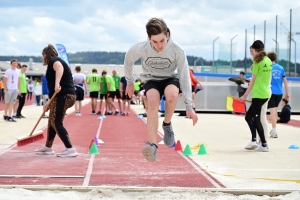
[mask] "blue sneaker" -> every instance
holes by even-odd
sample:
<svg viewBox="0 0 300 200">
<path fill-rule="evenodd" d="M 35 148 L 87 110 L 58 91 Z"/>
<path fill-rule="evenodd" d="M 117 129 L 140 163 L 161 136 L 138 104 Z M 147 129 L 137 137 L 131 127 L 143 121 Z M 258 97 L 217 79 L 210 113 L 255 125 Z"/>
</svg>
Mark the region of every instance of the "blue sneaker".
<svg viewBox="0 0 300 200">
<path fill-rule="evenodd" d="M 172 147 L 173 146 L 175 142 L 174 133 L 172 128 L 172 124 L 171 124 L 167 126 L 162 125 L 163 131 L 164 129 L 164 137 L 163 135 L 164 144 L 169 147 Z"/>
<path fill-rule="evenodd" d="M 157 161 L 156 160 L 156 155 L 157 149 L 158 147 L 153 143 L 151 143 L 147 141 L 147 142 L 144 143 L 148 144 L 142 149 L 142 153 L 147 160 L 153 162 Z"/>
</svg>

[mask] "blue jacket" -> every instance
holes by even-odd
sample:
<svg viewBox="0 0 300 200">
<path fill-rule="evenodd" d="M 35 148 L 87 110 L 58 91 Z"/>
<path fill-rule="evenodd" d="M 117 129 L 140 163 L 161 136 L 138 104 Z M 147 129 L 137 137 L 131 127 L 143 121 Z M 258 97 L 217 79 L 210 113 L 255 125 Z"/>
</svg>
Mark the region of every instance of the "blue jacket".
<svg viewBox="0 0 300 200">
<path fill-rule="evenodd" d="M 49 92 L 47 80 L 45 74 L 42 78 L 42 94 L 45 95 L 49 94 Z"/>
</svg>

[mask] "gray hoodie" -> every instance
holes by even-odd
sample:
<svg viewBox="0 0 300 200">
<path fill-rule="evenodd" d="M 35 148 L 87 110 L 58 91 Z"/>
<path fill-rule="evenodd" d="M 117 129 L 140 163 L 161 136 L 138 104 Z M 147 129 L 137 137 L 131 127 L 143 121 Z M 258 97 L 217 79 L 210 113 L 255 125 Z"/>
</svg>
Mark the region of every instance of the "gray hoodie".
<svg viewBox="0 0 300 200">
<path fill-rule="evenodd" d="M 179 78 L 180 88 L 182 92 L 185 97 L 186 110 L 192 110 L 191 84 L 190 80 L 189 69 L 186 56 L 183 49 L 175 42 L 170 38 L 164 50 L 161 52 L 156 51 L 152 46 L 149 40 L 141 42 L 135 43 L 128 51 L 125 56 L 124 67 L 125 76 L 127 81 L 127 85 L 132 85 L 134 81 L 133 76 L 133 68 L 134 62 L 141 58 L 143 72 L 140 75 L 140 77 L 143 82 L 147 82 L 149 80 L 156 80 L 158 81 L 170 78 Z"/>
</svg>

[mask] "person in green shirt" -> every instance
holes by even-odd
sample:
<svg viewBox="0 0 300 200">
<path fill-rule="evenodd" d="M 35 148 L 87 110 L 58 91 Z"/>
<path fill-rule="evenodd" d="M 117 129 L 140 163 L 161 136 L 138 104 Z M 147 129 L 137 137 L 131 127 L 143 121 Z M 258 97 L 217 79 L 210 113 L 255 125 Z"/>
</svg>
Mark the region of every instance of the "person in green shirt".
<svg viewBox="0 0 300 200">
<path fill-rule="evenodd" d="M 117 98 L 120 111 L 121 116 L 123 113 L 121 105 L 121 99 L 120 86 L 120 82 L 121 78 L 118 74 L 117 76 L 117 72 L 118 71 L 114 70 L 112 72 L 113 75 L 112 76 L 114 80 L 116 89 L 116 98 Z"/>
<path fill-rule="evenodd" d="M 254 150 L 264 152 L 268 152 L 269 150 L 265 136 L 265 131 L 267 134 L 267 130 L 263 130 L 268 126 L 263 126 L 263 124 L 267 124 L 266 113 L 267 109 L 268 101 L 271 95 L 271 91 L 270 87 L 272 68 L 272 61 L 268 58 L 264 49 L 264 45 L 262 41 L 256 40 L 249 49 L 254 61 L 253 64 L 252 73 L 252 77 L 248 87 L 244 95 L 240 97 L 240 101 L 244 101 L 252 89 L 252 103 L 248 110 L 246 114 L 245 119 L 250 129 L 252 135 L 252 139 L 249 143 L 244 149 L 250 150 Z M 261 141 L 261 144 L 257 144 L 256 137 L 256 133 L 257 131 Z"/>
<path fill-rule="evenodd" d="M 97 69 L 92 69 L 92 74 L 88 75 L 87 82 L 87 84 L 89 84 L 90 93 L 91 103 L 92 110 L 92 114 L 96 114 L 95 109 L 96 111 L 97 101 L 100 89 L 100 76 L 101 75 L 97 74 Z"/>
<path fill-rule="evenodd" d="M 103 74 L 107 73 L 104 69 L 102 72 L 102 75 L 100 78 L 100 96 L 99 111 L 97 113 L 98 115 L 102 115 L 101 114 L 103 99 L 107 100 L 107 93 L 108 93 L 106 80 L 104 76 L 103 75 Z M 106 112 L 108 109 L 107 103 L 106 102 L 105 106 L 106 104 Z"/>
<path fill-rule="evenodd" d="M 112 76 L 109 75 L 108 76 L 106 71 L 103 71 L 102 76 L 106 78 L 105 79 L 107 84 L 108 93 L 107 94 L 107 102 L 109 110 L 106 114 L 108 115 L 112 115 L 113 113 L 112 114 L 112 109 L 116 110 L 115 111 L 114 115 L 115 114 L 116 116 L 119 112 L 116 108 L 114 104 L 113 99 L 115 98 L 116 94 L 116 89 L 114 79 L 113 80 Z"/>
<path fill-rule="evenodd" d="M 26 75 L 25 73 L 27 69 L 27 65 L 22 65 L 21 69 L 20 82 L 20 95 L 18 96 L 19 102 L 16 114 L 16 116 L 14 117 L 19 118 L 25 118 L 21 113 L 22 110 L 24 106 L 26 98 L 27 90 Z"/>
<path fill-rule="evenodd" d="M 136 104 L 140 104 L 141 100 L 140 102 L 140 92 L 139 94 L 140 90 L 141 79 L 138 78 L 134 83 L 134 92 Z"/>
</svg>

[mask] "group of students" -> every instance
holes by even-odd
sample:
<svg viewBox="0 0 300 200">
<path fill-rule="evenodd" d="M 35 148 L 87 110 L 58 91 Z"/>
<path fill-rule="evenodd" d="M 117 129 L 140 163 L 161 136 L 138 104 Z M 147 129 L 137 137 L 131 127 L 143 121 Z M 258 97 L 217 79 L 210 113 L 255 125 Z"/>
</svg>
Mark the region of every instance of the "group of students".
<svg viewBox="0 0 300 200">
<path fill-rule="evenodd" d="M 183 94 L 185 98 L 186 112 L 186 116 L 193 121 L 193 126 L 197 123 L 198 117 L 193 108 L 193 99 L 191 87 L 191 79 L 187 59 L 183 49 L 175 42 L 172 39 L 170 30 L 163 19 L 159 18 L 150 18 L 146 25 L 146 30 L 148 38 L 146 41 L 138 42 L 131 46 L 125 55 L 124 66 L 125 77 L 119 78 L 116 82 L 112 76 L 108 75 L 106 71 L 102 71 L 101 76 L 97 74 L 97 70 L 93 69 L 92 74 L 88 76 L 85 84 L 85 77 L 81 76 L 78 82 L 76 76 L 72 75 L 69 67 L 59 56 L 53 45 L 49 45 L 43 49 L 42 54 L 44 63 L 47 67 L 46 77 L 48 82 L 49 96 L 56 95 L 51 104 L 47 103 L 44 106 L 44 111 L 50 110 L 46 145 L 34 151 L 38 154 L 49 155 L 55 154 L 52 147 L 55 136 L 58 134 L 63 142 L 66 148 L 63 152 L 56 155 L 60 157 L 73 157 L 78 155 L 70 140 L 69 134 L 63 125 L 63 121 L 66 110 L 74 105 L 77 99 L 83 99 L 75 96 L 84 86 L 87 92 L 86 84 L 90 84 L 90 95 L 92 102 L 92 113 L 96 115 L 97 101 L 100 90 L 100 96 L 101 100 L 106 99 L 108 108 L 107 112 L 111 114 L 115 114 L 119 112 L 112 101 L 119 92 L 119 98 L 126 99 L 130 107 L 130 99 L 134 94 L 134 79 L 133 69 L 135 61 L 141 59 L 142 67 L 143 71 L 140 75 L 147 99 L 147 122 L 148 140 L 141 151 L 146 159 L 153 162 L 157 160 L 157 155 L 158 147 L 157 143 L 158 121 L 157 113 L 161 97 L 165 96 L 165 113 L 162 125 L 163 133 L 164 131 L 163 140 L 166 146 L 173 147 L 175 143 L 175 138 L 171 120 L 175 110 L 179 93 Z M 261 41 L 257 40 L 250 46 L 250 51 L 253 58 L 252 75 L 249 85 L 244 94 L 240 97 L 240 101 L 244 101 L 252 90 L 252 103 L 245 117 L 250 129 L 252 136 L 251 140 L 246 149 L 254 149 L 265 152 L 269 151 L 265 135 L 267 129 L 263 124 L 267 117 L 262 117 L 266 112 L 269 99 L 272 100 L 271 94 L 280 96 L 280 94 L 272 94 L 270 88 L 272 73 L 272 62 L 264 50 L 264 45 Z M 257 131 L 260 139 L 259 144 L 257 141 L 256 133 Z M 286 87 L 286 99 L 288 101 L 289 95 Z M 102 113 L 101 103 L 98 113 Z M 284 76 L 284 72 L 280 71 L 281 78 Z M 274 96 L 276 105 L 279 101 Z M 125 114 L 125 108 L 121 113 Z M 119 105 L 121 111 L 120 102 Z"/>
<path fill-rule="evenodd" d="M 4 110 L 4 115 L 3 117 L 5 121 L 12 122 L 17 122 L 14 118 L 25 118 L 22 113 L 23 108 L 25 104 L 27 94 L 27 101 L 32 101 L 32 93 L 36 94 L 35 95 L 35 100 L 37 105 L 40 105 L 40 96 L 43 95 L 43 100 L 44 102 L 48 100 L 47 96 L 48 92 L 46 79 L 43 76 L 43 86 L 41 85 L 41 81 L 36 81 L 35 85 L 33 85 L 31 80 L 27 83 L 27 79 L 26 75 L 27 65 L 22 65 L 15 59 L 11 59 L 11 68 L 7 69 L 4 75 L 3 80 L 1 80 L 1 99 L 3 99 L 5 105 Z"/>
<path fill-rule="evenodd" d="M 270 138 L 277 138 L 276 123 L 279 122 L 287 123 L 290 119 L 290 106 L 288 105 L 289 95 L 288 85 L 283 67 L 276 63 L 277 57 L 275 52 L 266 53 L 265 51 L 263 42 L 257 39 L 250 47 L 250 53 L 253 58 L 253 65 L 251 66 L 252 76 L 248 86 L 244 94 L 240 95 L 240 101 L 244 101 L 252 90 L 252 102 L 246 114 L 245 119 L 250 129 L 252 137 L 250 142 L 244 148 L 248 150 L 254 150 L 264 152 L 268 152 L 269 148 L 266 140 L 268 131 L 267 119 L 266 114 L 268 109 L 270 110 L 270 114 L 272 126 L 270 133 Z M 279 117 L 277 114 L 277 109 L 281 99 L 283 106 L 283 111 Z M 285 86 L 285 98 L 282 99 L 283 93 L 282 86 L 283 82 Z M 256 133 L 259 135 L 259 140 L 257 140 Z"/>
</svg>

